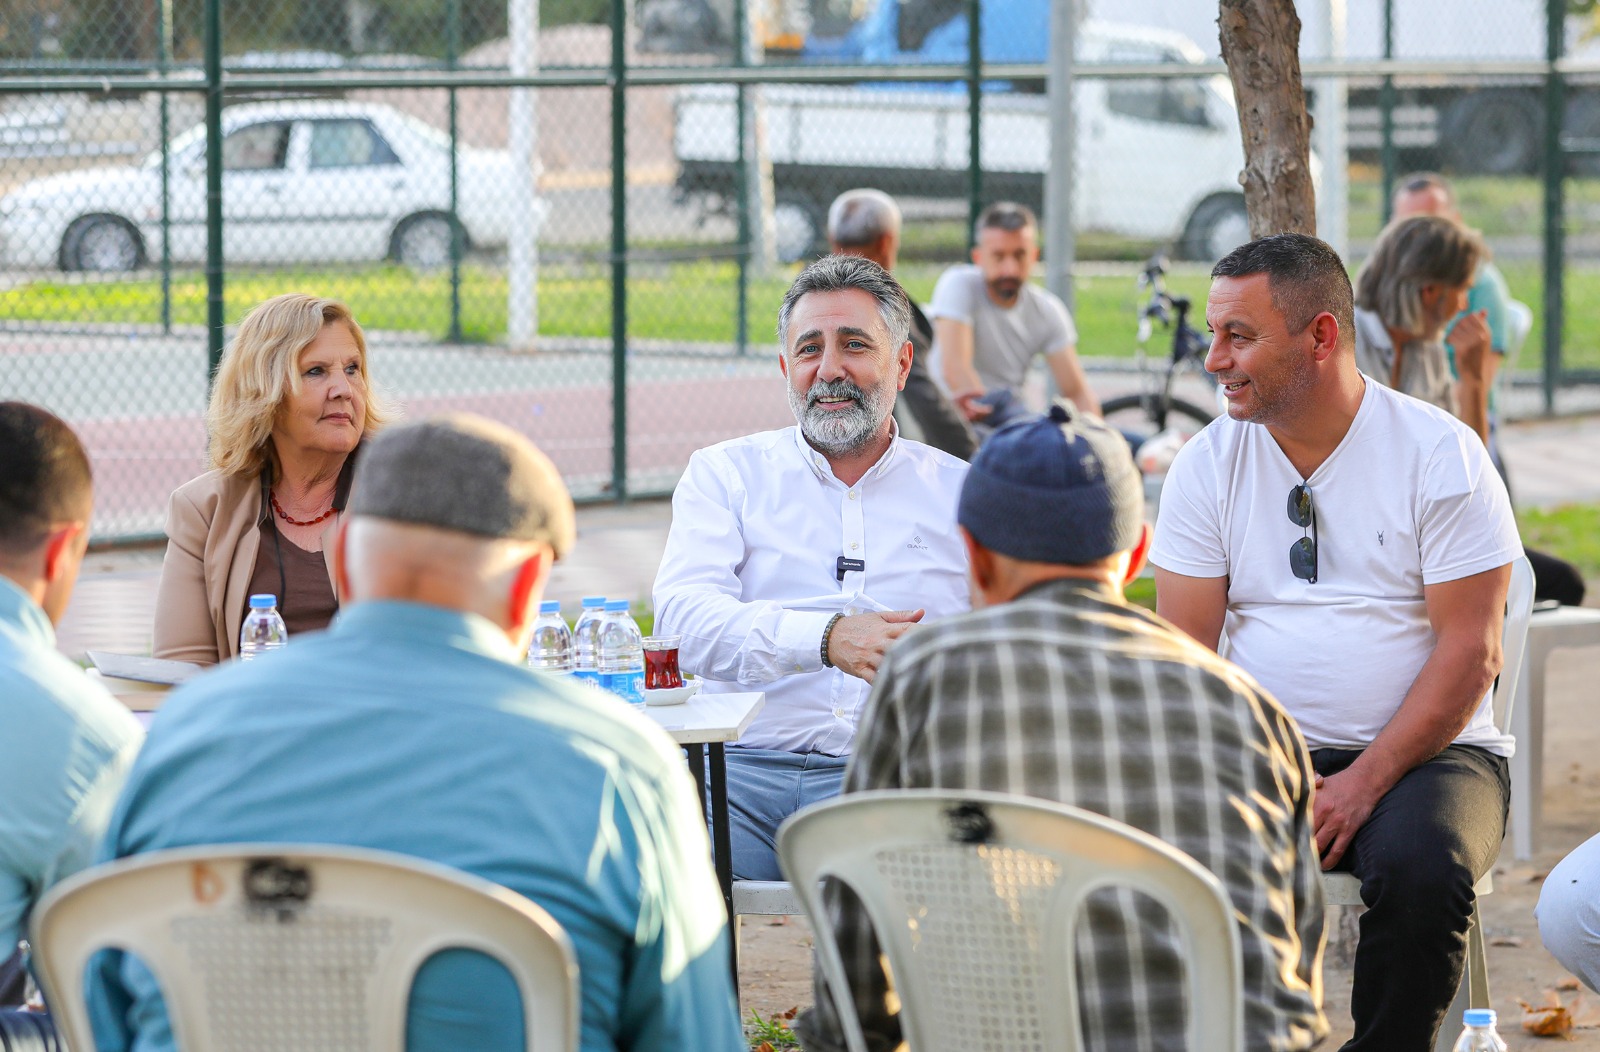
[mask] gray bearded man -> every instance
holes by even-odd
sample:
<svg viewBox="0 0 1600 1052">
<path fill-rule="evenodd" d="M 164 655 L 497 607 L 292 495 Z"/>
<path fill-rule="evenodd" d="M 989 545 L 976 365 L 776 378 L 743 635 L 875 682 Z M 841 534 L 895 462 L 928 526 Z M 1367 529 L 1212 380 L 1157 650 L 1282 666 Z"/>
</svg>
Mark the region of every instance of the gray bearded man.
<svg viewBox="0 0 1600 1052">
<path fill-rule="evenodd" d="M 786 295 L 778 316 L 779 364 L 798 426 L 735 439 L 694 453 L 674 495 L 672 526 L 654 589 L 657 631 L 681 636 L 682 667 L 706 680 L 705 692 L 765 691 L 766 706 L 727 756 L 733 874 L 740 879 L 781 880 L 774 852 L 776 828 L 793 810 L 838 792 L 870 684 L 889 645 L 921 621 L 967 610 L 966 558 L 955 522 L 955 504 L 967 465 L 956 457 L 899 437 L 891 412 L 911 366 L 910 304 L 902 288 L 881 267 L 861 257 L 827 256 L 806 268 Z"/>
</svg>

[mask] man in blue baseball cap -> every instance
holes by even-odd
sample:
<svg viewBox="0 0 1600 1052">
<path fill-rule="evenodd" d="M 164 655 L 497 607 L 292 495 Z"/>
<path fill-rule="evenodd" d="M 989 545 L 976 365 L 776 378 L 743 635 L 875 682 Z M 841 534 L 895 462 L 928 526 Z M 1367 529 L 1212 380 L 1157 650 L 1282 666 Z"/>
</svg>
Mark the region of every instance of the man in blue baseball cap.
<svg viewBox="0 0 1600 1052">
<path fill-rule="evenodd" d="M 1004 426 L 977 452 L 964 482 L 958 508 L 976 610 L 912 631 L 890 650 L 872 689 L 843 791 L 934 787 L 994 790 L 1071 804 L 1137 827 L 1188 853 L 1222 880 L 1240 920 L 1247 1048 L 1310 1049 L 1329 1029 L 1321 1010 L 1323 907 L 1311 822 L 1312 769 L 1294 721 L 1248 675 L 1123 596 L 1123 585 L 1140 571 L 1149 541 L 1140 478 L 1124 437 L 1098 419 L 1058 400 L 1047 414 Z M 1183 981 L 1175 934 L 1161 919 L 1126 912 L 1127 891 L 1101 891 L 1090 899 L 1088 944 L 1079 939 L 1080 1003 L 1094 1007 L 1083 1019 L 1089 1048 L 1177 1047 L 1183 1043 Z M 869 1048 L 893 1048 L 901 1038 L 871 928 L 852 897 L 835 903 L 836 932 Z M 816 1007 L 797 1024 L 807 1052 L 845 1047 L 820 972 Z"/>
</svg>

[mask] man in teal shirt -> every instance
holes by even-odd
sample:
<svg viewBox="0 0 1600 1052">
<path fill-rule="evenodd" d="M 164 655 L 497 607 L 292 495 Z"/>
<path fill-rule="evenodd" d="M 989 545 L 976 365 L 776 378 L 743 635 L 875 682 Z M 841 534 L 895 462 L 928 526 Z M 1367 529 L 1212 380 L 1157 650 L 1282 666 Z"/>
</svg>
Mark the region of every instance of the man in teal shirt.
<svg viewBox="0 0 1600 1052">
<path fill-rule="evenodd" d="M 522 662 L 551 563 L 571 546 L 575 534 L 572 503 L 552 464 L 519 434 L 480 418 L 456 416 L 401 426 L 379 435 L 365 452 L 332 553 L 345 609 L 329 629 L 247 663 L 226 665 L 173 693 L 156 720 L 107 833 L 107 857 L 205 843 L 283 841 L 332 843 L 401 852 L 454 866 L 523 894 L 546 909 L 570 935 L 580 969 L 582 1042 L 585 1052 L 616 1049 L 744 1051 L 728 964 L 726 917 L 712 870 L 705 828 L 682 755 L 657 727 L 613 697 L 526 669 Z M 410 1052 L 522 1050 L 521 1007 L 509 974 L 487 957 L 456 949 L 425 964 L 412 988 L 407 1039 Z M 174 1044 L 153 978 L 132 960 L 104 953 L 92 983 L 98 1048 L 162 1052 Z"/>
<path fill-rule="evenodd" d="M 65 423 L 43 409 L 17 402 L 0 403 L 0 729 L 0 891 L 0 971 L 11 979 L 0 978 L 0 1007 L 18 1004 L 22 982 L 20 959 L 14 955 L 35 901 L 46 888 L 88 865 L 143 735 L 133 715 L 56 649 L 54 627 L 65 612 L 85 550 L 92 497 L 89 461 L 79 440 Z M 0 1012 L 0 1048 L 47 1048 L 48 1018 L 40 1014 Z"/>
</svg>

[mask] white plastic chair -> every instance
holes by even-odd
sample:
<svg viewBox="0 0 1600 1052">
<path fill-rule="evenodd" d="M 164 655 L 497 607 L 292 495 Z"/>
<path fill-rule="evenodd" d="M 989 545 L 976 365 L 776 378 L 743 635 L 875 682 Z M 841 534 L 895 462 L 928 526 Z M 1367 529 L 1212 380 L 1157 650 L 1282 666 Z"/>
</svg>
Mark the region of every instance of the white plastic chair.
<svg viewBox="0 0 1600 1052">
<path fill-rule="evenodd" d="M 888 959 L 901 1005 L 900 1020 L 905 1039 L 916 1052 L 970 1052 L 974 1049 L 1079 1049 L 1079 1003 L 1074 935 L 1088 894 L 1103 887 L 1126 887 L 1150 895 L 1168 909 L 1187 946 L 1188 1048 L 1237 1049 L 1242 1043 L 1241 951 L 1232 908 L 1218 879 L 1185 854 L 1134 828 L 1064 804 L 980 791 L 902 790 L 857 793 L 809 807 L 788 819 L 779 831 L 779 861 L 812 920 L 817 950 L 851 1052 L 866 1048 L 818 881 L 837 877 L 859 896 Z"/>
<path fill-rule="evenodd" d="M 1510 727 L 1520 679 L 1524 672 L 1524 658 L 1533 602 L 1534 578 L 1531 565 L 1525 556 L 1513 560 L 1502 635 L 1503 668 L 1495 684 L 1491 704 L 1496 726 L 1505 731 Z M 1452 1022 L 1459 1021 L 1465 1008 L 1491 1008 L 1486 961 L 1486 944 L 1480 909 L 1476 899 L 1493 892 L 1492 874 L 1487 871 L 1474 887 L 1475 897 L 1468 936 L 1468 956 L 1462 982 L 1436 1042 L 1436 1052 L 1450 1052 L 1455 1032 Z M 1344 872 L 1323 872 L 1322 880 L 1326 906 L 1361 906 L 1360 882 L 1354 875 Z"/>
<path fill-rule="evenodd" d="M 215 845 L 154 852 L 90 869 L 52 889 L 36 908 L 31 927 L 36 966 L 49 1003 L 71 1049 L 94 1049 L 83 987 L 86 966 L 96 952 L 110 947 L 135 954 L 159 981 L 179 1052 L 236 1052 L 282 1048 L 396 1052 L 404 1047 L 409 990 L 416 971 L 435 952 L 458 947 L 485 953 L 505 966 L 519 987 L 528 1052 L 574 1052 L 578 1046 L 578 970 L 567 934 L 542 908 L 503 887 L 438 864 L 389 852 L 305 844 Z"/>
</svg>

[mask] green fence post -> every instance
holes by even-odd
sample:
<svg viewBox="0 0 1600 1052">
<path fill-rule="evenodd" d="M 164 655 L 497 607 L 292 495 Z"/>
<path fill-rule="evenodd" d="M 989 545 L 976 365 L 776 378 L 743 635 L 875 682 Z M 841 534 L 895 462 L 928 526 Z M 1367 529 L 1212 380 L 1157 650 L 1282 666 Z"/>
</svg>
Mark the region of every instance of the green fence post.
<svg viewBox="0 0 1600 1052">
<path fill-rule="evenodd" d="M 1384 74 L 1380 88 L 1379 101 L 1381 128 L 1380 152 L 1381 174 L 1381 214 L 1385 225 L 1392 218 L 1392 201 L 1395 181 L 1398 177 L 1398 161 L 1394 138 L 1394 110 L 1396 102 L 1393 74 Z M 1394 0 L 1384 0 L 1383 13 L 1383 56 L 1386 61 L 1394 58 Z"/>
<path fill-rule="evenodd" d="M 627 255 L 628 243 L 626 221 L 626 0 L 612 0 L 611 21 L 611 154 L 612 220 L 611 264 L 612 284 L 612 383 L 613 427 L 612 486 L 616 501 L 623 504 L 628 500 L 627 395 Z"/>
<path fill-rule="evenodd" d="M 970 240 L 982 207 L 983 181 L 981 158 L 982 63 L 981 42 L 981 0 L 968 0 L 967 11 L 969 42 L 967 82 L 969 127 L 968 143 L 969 153 L 969 199 L 968 236 Z"/>
<path fill-rule="evenodd" d="M 170 130 L 169 93 L 163 90 L 159 96 L 159 147 L 161 154 L 160 178 L 161 296 L 161 320 L 163 333 L 170 336 L 172 328 L 170 225 Z M 156 7 L 159 73 L 164 82 L 169 73 L 171 53 L 172 0 L 159 0 Z"/>
<path fill-rule="evenodd" d="M 1565 0 L 1547 0 L 1547 60 L 1550 64 L 1545 79 L 1544 178 L 1544 241 L 1543 246 L 1544 310 L 1542 387 L 1544 414 L 1554 413 L 1555 388 L 1562 371 L 1562 339 L 1564 324 L 1564 194 L 1565 160 L 1561 142 L 1565 89 L 1564 78 L 1555 65 L 1564 52 Z"/>
<path fill-rule="evenodd" d="M 750 260 L 749 194 L 751 189 L 747 176 L 750 166 L 747 162 L 748 136 L 747 119 L 747 87 L 741 82 L 736 89 L 736 149 L 735 182 L 738 216 L 736 331 L 735 340 L 737 354 L 744 357 L 748 352 L 748 327 Z M 733 43 L 733 60 L 735 67 L 745 67 L 748 47 L 747 0 L 734 0 Z"/>
<path fill-rule="evenodd" d="M 206 123 L 207 323 L 208 355 L 208 377 L 214 378 L 220 364 L 225 338 L 224 267 L 223 249 L 222 106 L 223 102 L 221 0 L 205 0 L 204 17 L 204 69 L 206 92 L 205 119 Z"/>
<path fill-rule="evenodd" d="M 450 306 L 448 342 L 457 343 L 463 340 L 461 324 L 461 262 L 463 251 L 461 226 L 458 220 L 459 176 L 459 157 L 458 98 L 456 89 L 452 86 L 448 91 L 448 132 L 450 140 L 449 181 L 449 212 Z M 447 68 L 453 72 L 457 69 L 460 46 L 460 0 L 451 0 L 447 5 Z"/>
</svg>

